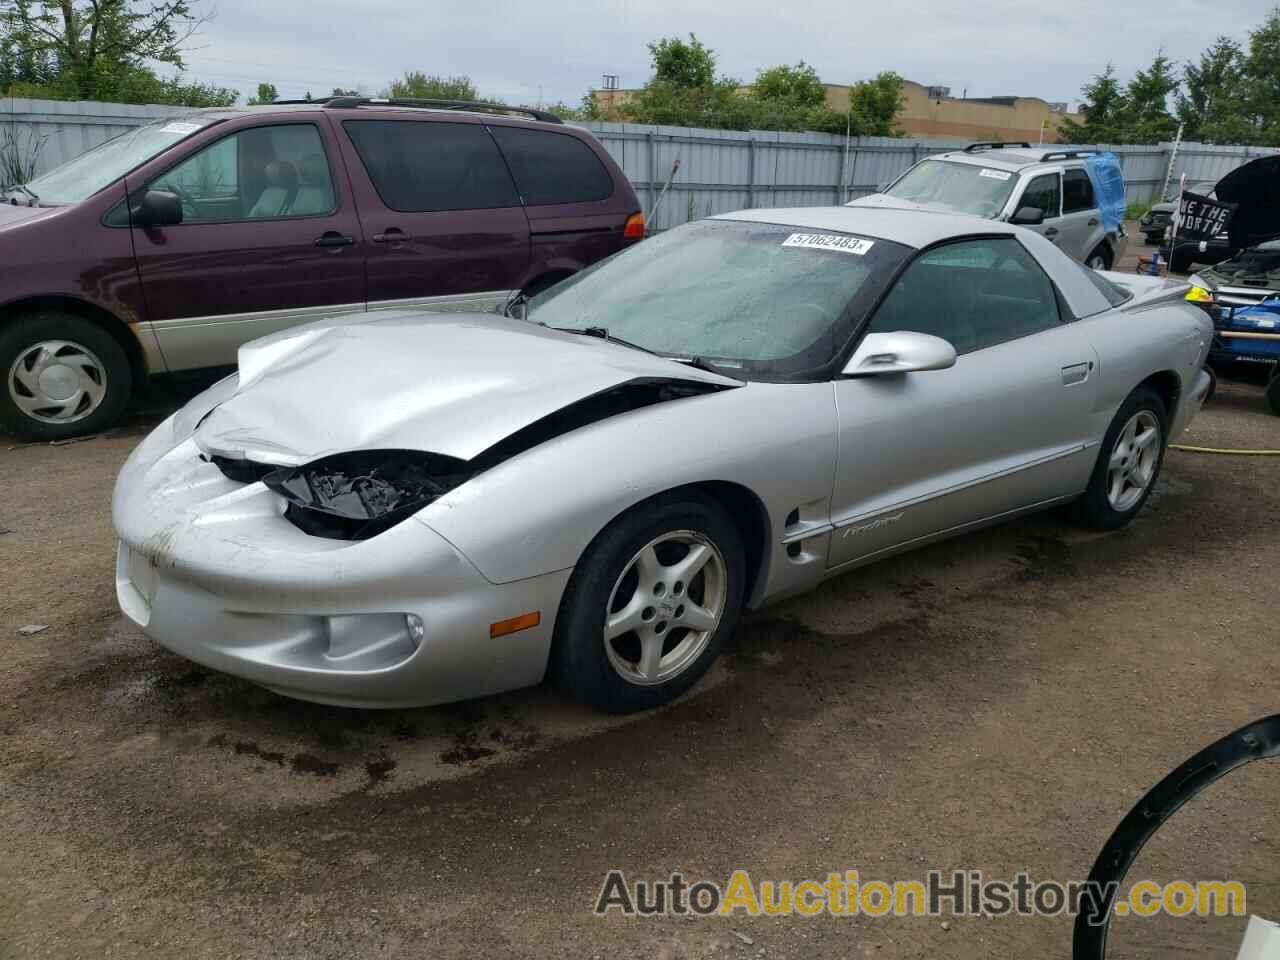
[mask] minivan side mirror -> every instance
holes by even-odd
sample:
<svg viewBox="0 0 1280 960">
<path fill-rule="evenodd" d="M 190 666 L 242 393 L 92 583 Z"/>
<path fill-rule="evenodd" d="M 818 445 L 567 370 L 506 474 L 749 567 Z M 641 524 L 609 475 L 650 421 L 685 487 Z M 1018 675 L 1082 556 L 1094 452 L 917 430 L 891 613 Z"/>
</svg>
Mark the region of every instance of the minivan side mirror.
<svg viewBox="0 0 1280 960">
<path fill-rule="evenodd" d="M 945 369 L 955 365 L 957 357 L 955 347 L 949 342 L 939 337 L 912 331 L 896 331 L 866 334 L 843 370 L 842 376 L 862 376 L 904 373 Z"/>
<path fill-rule="evenodd" d="M 172 192 L 156 190 L 147 190 L 136 204 L 130 207 L 130 217 L 133 225 L 146 227 L 178 225 L 183 222 L 183 212 L 181 199 Z"/>
<path fill-rule="evenodd" d="M 1034 226 L 1042 224 L 1045 218 L 1044 210 L 1037 207 L 1025 206 L 1017 209 L 1009 222 L 1015 225 Z"/>
</svg>

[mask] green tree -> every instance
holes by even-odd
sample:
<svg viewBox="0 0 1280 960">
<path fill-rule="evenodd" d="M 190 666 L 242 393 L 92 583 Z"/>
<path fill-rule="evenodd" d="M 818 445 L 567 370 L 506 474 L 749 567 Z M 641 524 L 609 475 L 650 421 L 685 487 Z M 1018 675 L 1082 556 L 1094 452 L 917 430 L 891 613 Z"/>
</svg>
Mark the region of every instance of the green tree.
<svg viewBox="0 0 1280 960">
<path fill-rule="evenodd" d="M 687 43 L 677 37 L 664 38 L 648 45 L 652 60 L 653 80 L 680 88 L 711 88 L 715 83 L 715 73 L 716 59 L 713 51 L 701 43 L 691 32 Z"/>
<path fill-rule="evenodd" d="M 1067 118 L 1060 122 L 1058 130 L 1060 135 L 1066 142 L 1083 144 L 1094 143 L 1117 143 L 1120 114 L 1124 107 L 1124 95 L 1113 64 L 1108 63 L 1102 73 L 1096 75 L 1082 88 L 1083 100 L 1081 111 L 1086 120 L 1082 125 Z"/>
<path fill-rule="evenodd" d="M 794 66 L 782 65 L 759 72 L 749 94 L 754 109 L 750 125 L 758 129 L 844 133 L 848 126 L 848 115 L 833 110 L 827 105 L 825 88 L 812 67 L 802 61 Z"/>
<path fill-rule="evenodd" d="M 258 83 L 255 96 L 251 97 L 247 100 L 248 105 L 264 105 L 274 103 L 279 97 L 277 89 L 275 85 L 270 83 Z"/>
<path fill-rule="evenodd" d="M 1147 69 L 1137 71 L 1127 87 L 1119 113 L 1119 136 L 1115 142 L 1140 143 L 1156 143 L 1171 140 L 1175 134 L 1177 123 L 1169 111 L 1169 100 L 1179 84 L 1172 63 L 1161 49 Z"/>
<path fill-rule="evenodd" d="M 1184 138 L 1188 140 L 1227 143 L 1251 142 L 1256 134 L 1248 118 L 1245 97 L 1244 55 L 1239 43 L 1223 35 L 1201 54 L 1198 63 L 1187 63 L 1183 69 L 1183 84 L 1176 96 L 1176 116 L 1184 127 Z"/>
<path fill-rule="evenodd" d="M 904 133 L 894 125 L 904 103 L 903 78 L 893 71 L 883 71 L 870 80 L 854 84 L 849 93 L 852 132 L 857 135 L 870 136 L 901 137 Z"/>
<path fill-rule="evenodd" d="M 450 76 L 428 75 L 420 71 L 408 71 L 403 77 L 392 81 L 382 93 L 382 97 L 476 101 L 480 99 L 477 91 L 470 78 L 463 76 Z"/>
<path fill-rule="evenodd" d="M 0 49 L 21 52 L 20 69 L 56 65 L 56 74 L 42 78 L 53 94 L 68 98 L 108 100 L 121 99 L 155 79 L 151 64 L 163 64 L 183 68 L 183 46 L 208 19 L 193 4 L 196 0 L 7 0 L 0 0 Z"/>
<path fill-rule="evenodd" d="M 1280 146 L 1280 8 L 1273 8 L 1259 27 L 1249 34 L 1249 51 L 1244 62 L 1244 105 L 1254 131 L 1253 142 L 1271 146 Z"/>
<path fill-rule="evenodd" d="M 360 92 L 356 89 L 346 89 L 338 87 L 334 87 L 330 96 L 339 97 L 352 97 L 361 96 Z"/>
</svg>

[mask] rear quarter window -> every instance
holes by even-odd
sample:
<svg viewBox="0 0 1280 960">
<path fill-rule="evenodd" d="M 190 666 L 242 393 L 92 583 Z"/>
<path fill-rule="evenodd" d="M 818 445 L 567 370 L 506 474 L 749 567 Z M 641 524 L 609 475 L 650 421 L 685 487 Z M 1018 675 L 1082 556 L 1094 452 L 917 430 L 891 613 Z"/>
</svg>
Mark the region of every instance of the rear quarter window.
<svg viewBox="0 0 1280 960">
<path fill-rule="evenodd" d="M 351 120 L 343 124 L 382 201 L 390 209 L 403 212 L 422 212 L 488 209 L 519 206 L 519 198 L 505 163 L 484 125 L 423 121 Z"/>
<path fill-rule="evenodd" d="M 495 126 L 490 129 L 501 148 L 514 177 L 520 194 L 526 205 L 540 205 L 598 201 L 606 199 L 614 192 L 613 179 L 596 154 L 586 143 L 572 135 L 540 130 Z"/>
</svg>

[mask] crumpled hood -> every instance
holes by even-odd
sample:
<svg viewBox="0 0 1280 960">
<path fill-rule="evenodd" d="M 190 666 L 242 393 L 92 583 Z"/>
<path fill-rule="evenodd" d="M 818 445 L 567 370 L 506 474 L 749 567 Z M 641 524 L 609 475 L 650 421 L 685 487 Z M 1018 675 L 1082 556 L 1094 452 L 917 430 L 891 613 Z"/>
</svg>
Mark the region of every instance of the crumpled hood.
<svg viewBox="0 0 1280 960">
<path fill-rule="evenodd" d="M 655 379 L 733 387 L 738 381 L 595 338 L 559 332 L 495 314 L 460 314 L 401 311 L 350 315 L 296 328 L 246 344 L 239 350 L 239 381 L 234 393 L 211 410 L 195 428 L 195 442 L 205 453 L 286 465 L 300 464 L 332 453 L 362 449 L 415 449 L 469 460 L 516 431 L 576 401 L 632 380 Z"/>
<path fill-rule="evenodd" d="M 1232 249 L 1239 250 L 1276 237 L 1280 237 L 1280 155 L 1257 158 L 1235 169 L 1218 181 L 1215 191 L 1218 200 L 1239 204 L 1228 225 L 1228 232 Z"/>
<path fill-rule="evenodd" d="M 847 203 L 845 206 L 896 209 L 937 212 L 937 208 L 881 193 L 876 193 L 861 197 Z"/>
</svg>

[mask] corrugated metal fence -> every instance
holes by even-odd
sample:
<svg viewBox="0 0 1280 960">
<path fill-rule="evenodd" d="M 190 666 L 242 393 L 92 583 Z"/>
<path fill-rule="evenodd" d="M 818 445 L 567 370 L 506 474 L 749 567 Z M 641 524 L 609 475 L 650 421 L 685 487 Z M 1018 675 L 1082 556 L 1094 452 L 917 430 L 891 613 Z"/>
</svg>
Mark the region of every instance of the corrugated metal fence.
<svg viewBox="0 0 1280 960">
<path fill-rule="evenodd" d="M 834 204 L 871 193 L 925 156 L 954 149 L 966 141 L 892 139 L 762 131 L 730 131 L 608 123 L 585 124 L 604 144 L 636 188 L 647 211 L 653 209 L 677 161 L 680 165 L 650 227 L 660 229 L 712 214 L 745 208 Z M 23 151 L 36 149 L 37 171 L 45 171 L 134 126 L 188 111 L 180 107 L 0 98 L 0 132 L 7 132 Z M 1163 186 L 1172 148 L 1171 144 L 1113 146 L 1124 168 L 1129 202 L 1152 200 Z M 1185 171 L 1190 181 L 1215 180 L 1251 158 L 1278 152 L 1267 148 L 1182 144 L 1178 151 L 1175 175 Z"/>
</svg>

